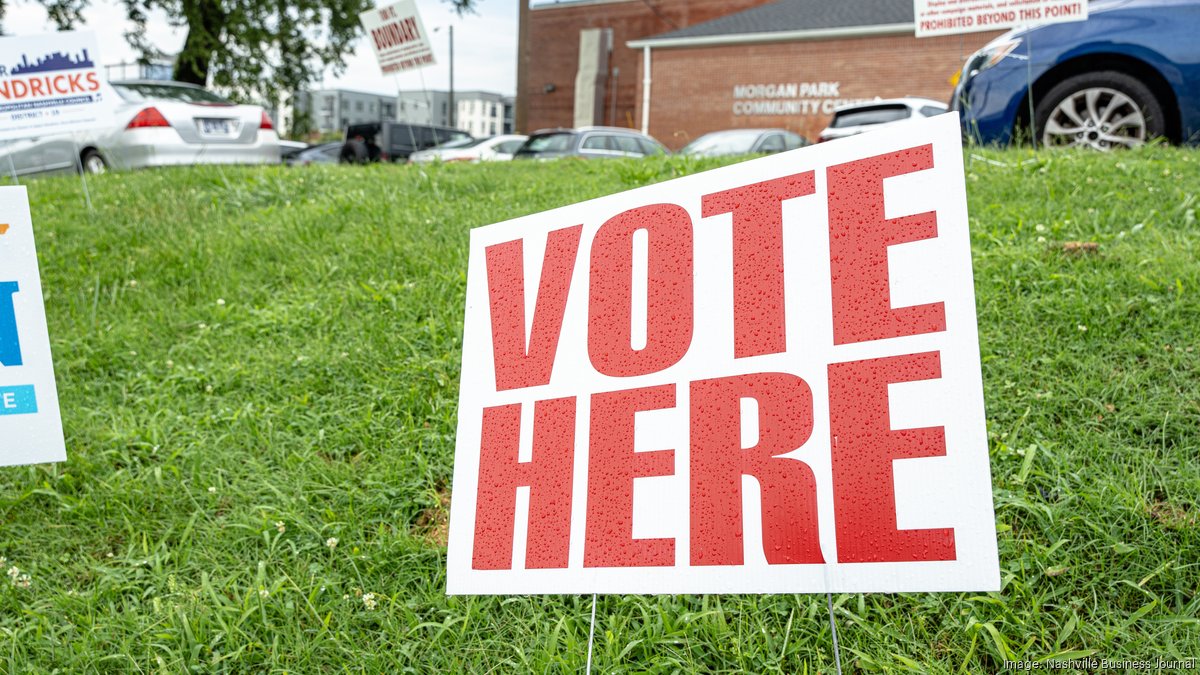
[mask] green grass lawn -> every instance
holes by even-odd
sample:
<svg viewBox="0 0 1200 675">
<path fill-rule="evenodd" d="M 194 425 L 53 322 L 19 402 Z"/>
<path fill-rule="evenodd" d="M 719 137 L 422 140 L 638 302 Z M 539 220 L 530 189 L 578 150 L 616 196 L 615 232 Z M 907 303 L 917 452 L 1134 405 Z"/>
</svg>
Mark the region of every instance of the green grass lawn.
<svg viewBox="0 0 1200 675">
<path fill-rule="evenodd" d="M 46 179 L 29 184 L 68 449 L 66 464 L 0 469 L 0 555 L 32 578 L 27 589 L 0 578 L 0 673 L 283 672 L 297 673 L 580 672 L 585 662 L 591 597 L 445 597 L 444 526 L 453 458 L 468 229 L 712 166 L 666 159 L 643 163 L 564 162 L 482 166 L 175 170 L 101 176 L 90 181 L 94 212 L 85 207 L 77 178 Z M 1085 653 L 1109 659 L 1200 656 L 1200 234 L 1196 221 L 1200 158 L 1195 151 L 1149 148 L 1111 155 L 985 151 L 969 161 L 968 180 L 985 389 L 1003 588 L 999 593 L 834 596 L 846 672 L 996 672 L 1003 661 Z M 597 613 L 596 672 L 830 673 L 834 665 L 824 596 L 602 596 Z M 1099 250 L 1064 250 L 1065 242 L 1095 242 Z"/>
</svg>

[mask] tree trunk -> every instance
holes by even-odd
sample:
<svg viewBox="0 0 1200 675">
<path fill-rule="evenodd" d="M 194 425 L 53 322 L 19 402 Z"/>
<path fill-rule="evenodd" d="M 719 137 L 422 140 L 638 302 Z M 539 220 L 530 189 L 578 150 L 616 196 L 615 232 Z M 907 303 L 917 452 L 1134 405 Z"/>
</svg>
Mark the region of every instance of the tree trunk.
<svg viewBox="0 0 1200 675">
<path fill-rule="evenodd" d="M 177 58 L 173 77 L 177 81 L 204 86 L 208 85 L 208 76 L 213 54 L 220 46 L 220 38 L 227 18 L 219 0 L 184 0 L 182 10 L 188 26 L 188 33 L 183 47 Z"/>
</svg>

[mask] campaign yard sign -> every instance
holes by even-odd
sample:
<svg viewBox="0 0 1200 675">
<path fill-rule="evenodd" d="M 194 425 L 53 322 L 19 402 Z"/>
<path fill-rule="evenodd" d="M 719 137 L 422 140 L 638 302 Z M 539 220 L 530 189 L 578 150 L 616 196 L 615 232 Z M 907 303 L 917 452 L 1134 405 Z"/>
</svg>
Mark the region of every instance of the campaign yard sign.
<svg viewBox="0 0 1200 675">
<path fill-rule="evenodd" d="M 0 466 L 65 461 L 65 447 L 55 382 L 29 206 L 25 187 L 0 187 Z"/>
<path fill-rule="evenodd" d="M 1006 30 L 1012 27 L 1087 20 L 1088 14 L 1088 0 L 914 0 L 914 16 L 916 24 L 916 38 L 993 30 Z"/>
<path fill-rule="evenodd" d="M 472 230 L 447 570 L 449 594 L 604 593 L 739 593 L 998 590 L 999 581 L 959 125 L 954 113 L 744 163 Z"/>
<path fill-rule="evenodd" d="M 360 14 L 360 19 L 378 60 L 382 73 L 386 75 L 435 64 L 434 55 L 414 0 L 402 0 L 392 5 L 367 11 Z"/>
<path fill-rule="evenodd" d="M 112 114 L 113 96 L 105 86 L 95 34 L 90 32 L 60 32 L 47 34 L 0 38 L 0 140 L 19 139 L 93 129 L 106 123 Z"/>
</svg>

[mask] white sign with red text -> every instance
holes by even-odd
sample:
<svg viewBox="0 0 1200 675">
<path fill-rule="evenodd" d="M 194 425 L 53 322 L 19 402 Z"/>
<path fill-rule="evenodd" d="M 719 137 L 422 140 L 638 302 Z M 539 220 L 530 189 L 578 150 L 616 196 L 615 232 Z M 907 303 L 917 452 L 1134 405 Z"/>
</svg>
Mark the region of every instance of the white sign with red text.
<svg viewBox="0 0 1200 675">
<path fill-rule="evenodd" d="M 446 582 L 450 594 L 601 593 L 731 593 L 997 590 L 999 580 L 958 115 L 947 115 L 768 157 L 472 230 Z"/>
<path fill-rule="evenodd" d="M 1086 20 L 1088 16 L 1088 0 L 914 0 L 914 14 L 917 38 L 982 31 L 1003 30 L 1018 26 L 1029 26 Z"/>
<path fill-rule="evenodd" d="M 32 225 L 26 187 L 0 187 L 0 466 L 65 461 L 66 455 Z"/>
<path fill-rule="evenodd" d="M 414 0 L 401 0 L 394 4 L 360 13 L 360 20 L 377 57 L 382 73 L 386 75 L 435 64 L 433 51 L 416 6 Z"/>
<path fill-rule="evenodd" d="M 115 99 L 103 76 L 95 34 L 90 32 L 61 32 L 47 34 L 0 38 L 0 141 L 50 135 L 98 128 L 110 123 Z"/>
</svg>

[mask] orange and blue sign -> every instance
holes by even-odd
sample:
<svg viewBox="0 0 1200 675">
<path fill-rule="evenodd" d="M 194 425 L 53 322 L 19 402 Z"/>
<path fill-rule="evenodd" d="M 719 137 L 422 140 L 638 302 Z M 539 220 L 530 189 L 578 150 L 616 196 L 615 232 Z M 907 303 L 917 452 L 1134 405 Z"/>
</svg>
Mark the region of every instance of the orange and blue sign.
<svg viewBox="0 0 1200 675">
<path fill-rule="evenodd" d="M 116 98 L 106 83 L 101 68 L 95 33 L 67 31 L 40 35 L 0 37 L 0 140 L 28 138 L 96 129 L 110 123 Z"/>
<path fill-rule="evenodd" d="M 65 461 L 65 446 L 54 375 L 31 219 L 25 187 L 0 187 L 0 466 Z"/>
</svg>

